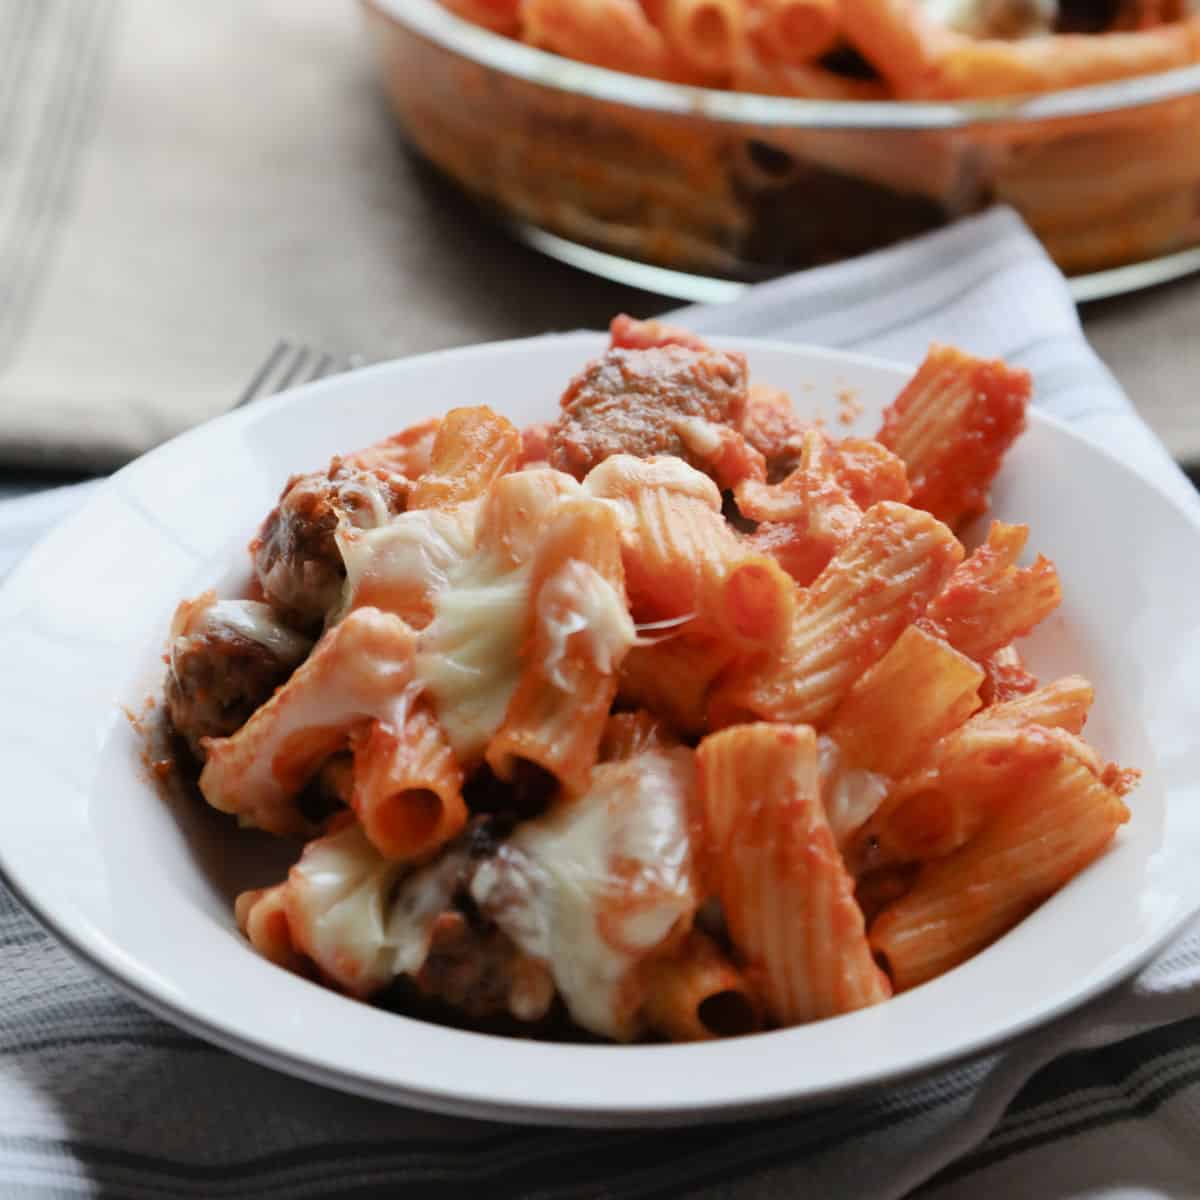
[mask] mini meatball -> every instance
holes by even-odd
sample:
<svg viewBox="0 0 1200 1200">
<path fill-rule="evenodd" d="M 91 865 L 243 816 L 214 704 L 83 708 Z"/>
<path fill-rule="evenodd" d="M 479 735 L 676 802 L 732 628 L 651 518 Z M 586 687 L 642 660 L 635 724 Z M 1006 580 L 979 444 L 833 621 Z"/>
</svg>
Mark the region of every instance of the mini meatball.
<svg viewBox="0 0 1200 1200">
<path fill-rule="evenodd" d="M 309 640 L 283 625 L 267 603 L 237 600 L 218 601 L 211 590 L 178 606 L 172 623 L 165 694 L 168 713 L 173 726 L 200 762 L 204 761 L 203 737 L 226 737 L 237 731 L 306 656 L 312 646 Z"/>
<path fill-rule="evenodd" d="M 547 1014 L 557 992 L 547 966 L 521 952 L 506 934 L 490 923 L 473 921 L 463 912 L 451 909 L 440 914 L 433 922 L 428 956 L 414 980 L 421 994 L 444 1002 L 475 1019 L 507 1014 L 526 1022 L 539 1020 Z"/>
<path fill-rule="evenodd" d="M 362 470 L 335 458 L 327 472 L 293 476 L 287 483 L 276 506 L 263 523 L 250 548 L 265 600 L 289 623 L 306 630 L 315 630 L 338 602 L 346 572 L 334 533 L 342 520 L 361 529 L 377 528 L 404 509 L 410 484 L 408 478 L 379 469 Z"/>
<path fill-rule="evenodd" d="M 675 455 L 712 474 L 711 460 L 724 446 L 721 427 L 738 427 L 747 400 L 747 369 L 743 355 L 671 345 L 647 349 L 612 349 L 586 367 L 570 384 L 561 400 L 562 414 L 551 432 L 549 464 L 581 479 L 596 465 L 611 455 L 623 453 L 645 458 L 657 455 Z"/>
</svg>

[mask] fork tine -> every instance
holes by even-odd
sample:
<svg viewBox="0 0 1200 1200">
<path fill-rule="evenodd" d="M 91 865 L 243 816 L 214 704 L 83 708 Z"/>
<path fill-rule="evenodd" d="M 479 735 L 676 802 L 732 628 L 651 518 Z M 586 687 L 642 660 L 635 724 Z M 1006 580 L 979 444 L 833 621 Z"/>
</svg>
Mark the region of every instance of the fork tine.
<svg viewBox="0 0 1200 1200">
<path fill-rule="evenodd" d="M 247 405 L 252 402 L 261 394 L 265 394 L 267 382 L 280 363 L 288 354 L 291 348 L 287 340 L 280 340 L 275 345 L 247 386 L 232 407 L 236 409 Z"/>
<path fill-rule="evenodd" d="M 307 347 L 301 345 L 296 348 L 290 364 L 273 389 L 275 394 L 286 390 L 295 384 L 303 369 L 310 353 Z"/>
<path fill-rule="evenodd" d="M 335 374 L 338 370 L 338 365 L 336 359 L 328 353 L 322 353 L 308 374 L 307 381 L 312 382 L 320 379 L 329 374 Z"/>
<path fill-rule="evenodd" d="M 286 340 L 277 342 L 266 359 L 258 369 L 245 390 L 233 406 L 234 409 L 246 406 L 270 395 L 277 394 L 291 387 L 315 381 L 362 365 L 365 361 L 360 355 L 340 356 L 314 350 L 302 344 L 294 344 Z"/>
</svg>

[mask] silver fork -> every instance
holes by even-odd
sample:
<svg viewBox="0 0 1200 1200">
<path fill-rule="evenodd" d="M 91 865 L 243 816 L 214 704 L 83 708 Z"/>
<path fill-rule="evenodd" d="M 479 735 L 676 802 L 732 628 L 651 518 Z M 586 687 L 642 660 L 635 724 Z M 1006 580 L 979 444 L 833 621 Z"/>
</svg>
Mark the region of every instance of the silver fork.
<svg viewBox="0 0 1200 1200">
<path fill-rule="evenodd" d="M 359 355 L 340 356 L 321 352 L 302 344 L 294 344 L 286 340 L 279 340 L 275 345 L 249 382 L 245 390 L 233 405 L 234 409 L 246 406 L 265 397 L 363 365 L 365 360 Z"/>
</svg>

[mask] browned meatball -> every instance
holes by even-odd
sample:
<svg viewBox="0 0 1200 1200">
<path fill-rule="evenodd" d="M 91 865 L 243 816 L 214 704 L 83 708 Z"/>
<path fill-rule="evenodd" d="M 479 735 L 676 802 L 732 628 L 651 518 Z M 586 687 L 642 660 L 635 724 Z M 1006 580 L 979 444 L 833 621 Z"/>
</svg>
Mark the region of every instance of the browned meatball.
<svg viewBox="0 0 1200 1200">
<path fill-rule="evenodd" d="M 562 413 L 550 436 L 549 464 L 580 478 L 611 454 L 625 453 L 640 457 L 676 455 L 707 471 L 713 452 L 704 447 L 706 426 L 738 426 L 747 400 L 747 370 L 743 355 L 671 345 L 647 349 L 611 349 L 573 378 L 561 400 Z"/>
<path fill-rule="evenodd" d="M 555 996 L 554 982 L 545 966 L 523 954 L 506 934 L 490 923 L 474 922 L 461 912 L 450 908 L 433 922 L 428 956 L 413 982 L 424 996 L 440 1000 L 474 1019 L 507 1014 L 525 1022 L 544 1018 Z"/>
<path fill-rule="evenodd" d="M 311 646 L 308 639 L 281 624 L 268 604 L 237 600 L 218 601 L 212 591 L 179 605 L 171 626 L 165 697 L 170 720 L 200 762 L 205 759 L 202 738 L 228 736 L 237 731 L 306 656 Z"/>
<path fill-rule="evenodd" d="M 339 599 L 346 570 L 334 535 L 341 520 L 362 529 L 376 528 L 403 510 L 410 484 L 406 477 L 379 469 L 364 470 L 346 465 L 335 458 L 328 471 L 294 476 L 287 483 L 276 506 L 264 521 L 250 548 L 265 600 L 295 627 L 314 631 Z"/>
</svg>

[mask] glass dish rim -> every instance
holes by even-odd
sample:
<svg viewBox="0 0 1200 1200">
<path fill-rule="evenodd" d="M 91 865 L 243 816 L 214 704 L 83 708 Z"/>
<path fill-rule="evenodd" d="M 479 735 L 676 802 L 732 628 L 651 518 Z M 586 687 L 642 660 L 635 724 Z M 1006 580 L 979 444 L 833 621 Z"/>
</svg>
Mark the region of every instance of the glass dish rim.
<svg viewBox="0 0 1200 1200">
<path fill-rule="evenodd" d="M 967 101 L 852 101 L 799 99 L 696 87 L 647 78 L 579 62 L 523 44 L 473 24 L 445 9 L 437 0 L 362 0 L 362 4 L 434 43 L 469 60 L 539 86 L 638 109 L 740 125 L 826 129 L 867 129 L 893 131 L 952 130 L 1007 123 L 1035 123 L 1122 111 L 1200 93 L 1200 63 L 1147 75 L 1033 96 Z"/>
</svg>

